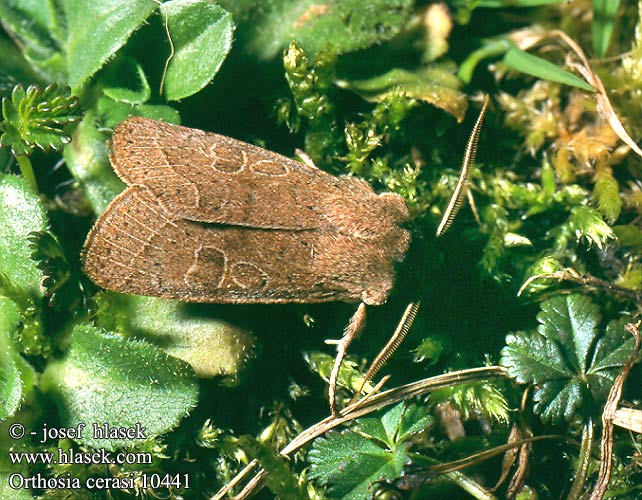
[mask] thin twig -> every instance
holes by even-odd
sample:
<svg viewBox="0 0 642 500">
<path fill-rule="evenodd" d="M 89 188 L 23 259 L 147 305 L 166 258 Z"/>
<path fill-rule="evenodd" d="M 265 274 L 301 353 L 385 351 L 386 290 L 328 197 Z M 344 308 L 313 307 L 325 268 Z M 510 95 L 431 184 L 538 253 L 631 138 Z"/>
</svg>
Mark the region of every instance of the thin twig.
<svg viewBox="0 0 642 500">
<path fill-rule="evenodd" d="M 297 436 L 285 447 L 280 451 L 280 455 L 287 457 L 312 440 L 330 430 L 346 422 L 363 416 L 393 404 L 443 388 L 458 384 L 498 377 L 505 377 L 507 373 L 502 366 L 489 366 L 448 373 L 425 379 L 394 388 L 356 402 L 342 409 L 338 416 L 330 416 L 305 430 Z M 233 498 L 237 500 L 242 500 L 248 497 L 252 492 L 261 487 L 266 473 L 265 469 L 260 469 L 238 495 Z M 247 476 L 251 469 L 248 465 L 231 480 L 237 484 Z M 226 485 L 209 500 L 221 500 L 231 489 Z"/>
<path fill-rule="evenodd" d="M 568 281 L 595 289 L 600 290 L 616 295 L 621 295 L 639 304 L 642 303 L 642 294 L 635 290 L 619 286 L 593 276 L 580 274 L 572 268 L 567 268 L 560 271 L 535 275 L 528 278 L 520 288 L 518 292 L 518 296 L 522 294 L 534 281 L 542 279 L 553 279 L 561 281 Z"/>
<path fill-rule="evenodd" d="M 624 384 L 629 375 L 631 370 L 636 362 L 637 356 L 639 352 L 641 344 L 639 325 L 631 324 L 626 324 L 625 329 L 635 338 L 635 343 L 634 348 L 628 360 L 616 378 L 610 392 L 602 414 L 602 423 L 601 456 L 599 476 L 589 500 L 602 500 L 607 489 L 610 478 L 612 466 L 613 438 L 613 421 L 617 408 L 621 399 Z"/>
</svg>

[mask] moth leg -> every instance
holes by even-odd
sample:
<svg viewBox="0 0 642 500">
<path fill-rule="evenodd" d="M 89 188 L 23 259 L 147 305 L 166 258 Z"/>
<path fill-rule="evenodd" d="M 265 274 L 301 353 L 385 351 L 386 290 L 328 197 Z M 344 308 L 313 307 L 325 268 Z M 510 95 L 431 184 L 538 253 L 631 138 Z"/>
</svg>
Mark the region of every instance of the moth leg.
<svg viewBox="0 0 642 500">
<path fill-rule="evenodd" d="M 351 318 L 345 330 L 342 338 L 336 342 L 337 346 L 337 353 L 329 380 L 329 397 L 330 409 L 333 416 L 337 415 L 335 403 L 337 382 L 340 369 L 348 348 L 351 343 L 359 334 L 363 329 L 365 325 L 366 315 L 366 305 L 362 301 Z"/>
</svg>

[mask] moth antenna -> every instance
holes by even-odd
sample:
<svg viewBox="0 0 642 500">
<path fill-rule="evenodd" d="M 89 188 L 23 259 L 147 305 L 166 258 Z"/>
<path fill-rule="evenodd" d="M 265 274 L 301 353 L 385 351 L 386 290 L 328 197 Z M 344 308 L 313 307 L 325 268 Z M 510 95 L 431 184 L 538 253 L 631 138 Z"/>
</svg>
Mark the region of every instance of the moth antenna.
<svg viewBox="0 0 642 500">
<path fill-rule="evenodd" d="M 448 230 L 462 205 L 467 194 L 475 161 L 477 147 L 481 131 L 483 121 L 489 101 L 489 95 L 486 95 L 482 108 L 469 138 L 462 163 L 462 167 L 458 182 L 440 222 L 436 234 L 437 236 L 441 236 Z"/>
<path fill-rule="evenodd" d="M 365 303 L 361 302 L 349 322 L 344 332 L 343 336 L 337 344 L 337 353 L 329 380 L 329 399 L 331 414 L 334 416 L 338 416 L 336 409 L 336 388 L 341 365 L 346 354 L 348 348 L 351 343 L 363 329 L 365 325 L 366 315 L 366 307 Z"/>
<path fill-rule="evenodd" d="M 392 356 L 403 341 L 413 323 L 420 306 L 420 302 L 413 302 L 408 305 L 395 331 L 387 343 L 372 362 L 360 387 L 351 400 L 348 405 L 354 403 L 361 393 L 366 383 L 373 379 L 379 371 L 387 362 Z"/>
</svg>

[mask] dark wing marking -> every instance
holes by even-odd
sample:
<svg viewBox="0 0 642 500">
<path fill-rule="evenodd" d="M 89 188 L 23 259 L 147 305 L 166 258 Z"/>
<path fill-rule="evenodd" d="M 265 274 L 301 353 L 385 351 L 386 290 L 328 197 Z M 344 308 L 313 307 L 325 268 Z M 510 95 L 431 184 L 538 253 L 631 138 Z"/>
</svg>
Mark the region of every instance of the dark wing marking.
<svg viewBox="0 0 642 500">
<path fill-rule="evenodd" d="M 358 238 L 323 230 L 291 230 L 249 228 L 189 221 L 167 212 L 158 202 L 155 193 L 141 186 L 129 188 L 115 199 L 91 231 L 84 248 L 84 269 L 97 284 L 115 291 L 180 299 L 193 302 L 244 303 L 355 301 L 377 304 L 384 302 L 394 282 L 394 258 L 384 241 Z M 398 228 L 384 236 L 397 242 L 397 251 L 404 253 L 409 241 L 408 231 Z"/>
</svg>

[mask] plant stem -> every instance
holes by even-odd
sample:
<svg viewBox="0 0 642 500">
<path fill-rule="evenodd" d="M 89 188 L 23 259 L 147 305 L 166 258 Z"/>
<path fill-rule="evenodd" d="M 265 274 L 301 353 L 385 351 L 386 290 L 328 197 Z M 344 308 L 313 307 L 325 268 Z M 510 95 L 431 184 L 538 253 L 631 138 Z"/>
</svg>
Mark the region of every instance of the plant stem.
<svg viewBox="0 0 642 500">
<path fill-rule="evenodd" d="M 459 471 L 453 471 L 445 474 L 446 477 L 469 494 L 478 500 L 497 500 L 497 497 L 465 474 Z"/>
<path fill-rule="evenodd" d="M 18 154 L 20 155 L 16 155 L 16 160 L 21 172 L 23 176 L 28 182 L 34 190 L 35 194 L 39 193 L 36 178 L 33 169 L 32 165 L 27 155 Z"/>
<path fill-rule="evenodd" d="M 591 456 L 591 452 L 594 440 L 594 435 L 595 425 L 593 420 L 590 416 L 585 423 L 583 429 L 577 472 L 571 489 L 567 497 L 567 500 L 576 500 L 580 498 L 587 478 Z"/>
</svg>

